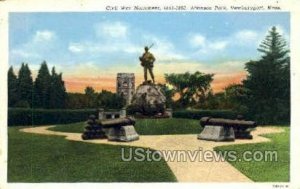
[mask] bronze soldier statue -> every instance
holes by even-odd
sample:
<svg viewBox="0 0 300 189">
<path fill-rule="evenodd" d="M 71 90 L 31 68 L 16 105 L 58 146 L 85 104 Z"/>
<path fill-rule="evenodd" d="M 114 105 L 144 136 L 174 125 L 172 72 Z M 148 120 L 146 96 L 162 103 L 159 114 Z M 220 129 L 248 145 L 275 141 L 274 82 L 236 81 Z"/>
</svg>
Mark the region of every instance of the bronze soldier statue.
<svg viewBox="0 0 300 189">
<path fill-rule="evenodd" d="M 145 49 L 145 51 L 141 57 L 139 57 L 139 58 L 141 62 L 141 64 L 144 68 L 144 79 L 146 83 L 147 81 L 147 72 L 148 70 L 152 79 L 153 83 L 155 83 L 153 71 L 154 64 L 155 58 L 149 51 L 149 48 L 147 46 L 143 49 Z"/>
</svg>

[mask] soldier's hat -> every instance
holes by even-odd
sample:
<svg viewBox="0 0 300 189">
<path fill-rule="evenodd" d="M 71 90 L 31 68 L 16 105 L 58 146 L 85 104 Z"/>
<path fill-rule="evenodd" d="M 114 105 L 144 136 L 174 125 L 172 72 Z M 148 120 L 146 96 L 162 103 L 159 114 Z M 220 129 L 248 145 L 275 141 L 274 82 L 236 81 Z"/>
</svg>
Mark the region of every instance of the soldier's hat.
<svg viewBox="0 0 300 189">
<path fill-rule="evenodd" d="M 148 46 L 144 46 L 146 47 L 144 48 L 146 51 L 150 49 L 149 48 Z"/>
</svg>

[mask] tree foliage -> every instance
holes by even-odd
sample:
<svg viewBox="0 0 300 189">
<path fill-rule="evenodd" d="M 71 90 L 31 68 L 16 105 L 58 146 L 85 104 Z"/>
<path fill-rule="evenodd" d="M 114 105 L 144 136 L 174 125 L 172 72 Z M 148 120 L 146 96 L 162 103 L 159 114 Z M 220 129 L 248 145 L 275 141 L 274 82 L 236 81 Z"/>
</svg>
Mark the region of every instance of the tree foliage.
<svg viewBox="0 0 300 189">
<path fill-rule="evenodd" d="M 87 86 L 85 90 L 86 104 L 86 105 L 88 108 L 92 108 L 95 107 L 96 109 L 97 103 L 97 95 L 95 91 L 92 87 L 88 86 Z"/>
<path fill-rule="evenodd" d="M 247 78 L 243 81 L 244 86 L 249 90 L 248 100 L 246 104 L 249 109 L 249 113 L 254 119 L 259 121 L 262 123 L 276 123 L 289 121 L 290 117 L 290 59 L 287 44 L 282 35 L 277 31 L 276 27 L 272 27 L 272 28 L 257 50 L 262 53 L 261 60 L 247 62 L 245 68 L 247 70 L 248 74 Z"/>
<path fill-rule="evenodd" d="M 8 71 L 8 106 L 10 107 L 14 105 L 18 102 L 19 98 L 18 89 L 18 81 L 17 77 L 14 72 L 13 67 L 11 66 Z"/>
<path fill-rule="evenodd" d="M 60 108 L 65 108 L 65 104 L 67 93 L 66 94 L 66 89 L 64 83 L 64 82 L 62 79 L 62 73 L 58 74 L 56 73 L 55 68 L 56 67 L 53 67 L 51 73 L 51 78 L 49 100 L 49 108 L 57 108 L 62 109 Z"/>
<path fill-rule="evenodd" d="M 62 73 L 57 73 L 54 66 L 52 69 L 50 74 L 47 63 L 45 61 L 41 64 L 37 77 L 33 83 L 31 72 L 27 64 L 22 64 L 18 74 L 18 77 L 14 74 L 13 67 L 10 67 L 8 71 L 8 106 L 11 107 L 33 108 L 50 109 L 62 109 L 66 108 L 73 109 L 78 109 L 97 108 L 101 107 L 109 109 L 119 109 L 125 106 L 125 101 L 123 97 L 114 93 L 104 90 L 98 93 L 91 87 L 87 86 L 84 94 L 80 93 L 67 93 L 66 91 L 65 84 L 62 77 Z"/>
<path fill-rule="evenodd" d="M 160 87 L 162 91 L 166 98 L 166 107 L 170 108 L 171 107 L 173 106 L 173 99 L 172 99 L 175 93 L 175 90 L 169 87 L 165 84 L 158 84 Z"/>
<path fill-rule="evenodd" d="M 39 69 L 37 77 L 34 83 L 34 89 L 35 95 L 34 106 L 37 108 L 49 108 L 50 106 L 49 102 L 50 96 L 51 77 L 48 67 L 46 62 L 44 61 L 41 65 L 40 69 Z"/>
<path fill-rule="evenodd" d="M 111 91 L 102 90 L 101 93 L 99 93 L 97 97 L 97 101 L 98 107 L 100 107 L 110 109 L 119 109 L 124 107 L 126 103 L 125 99 L 121 96 L 115 93 L 109 92 Z"/>
<path fill-rule="evenodd" d="M 33 82 L 30 69 L 29 70 L 28 64 L 22 63 L 21 67 L 18 74 L 18 85 L 17 92 L 19 96 L 19 101 L 14 105 L 17 106 L 26 107 L 30 107 L 32 106 L 33 92 Z"/>
<path fill-rule="evenodd" d="M 87 88 L 86 86 L 85 92 L 84 94 L 80 93 L 68 93 L 67 101 L 66 103 L 66 107 L 70 109 L 94 108 L 100 108 L 111 109 L 119 109 L 125 106 L 126 103 L 124 98 L 121 96 L 115 93 L 109 92 L 111 91 L 102 90 L 101 92 L 97 93 L 92 87 L 88 86 Z"/>
<path fill-rule="evenodd" d="M 50 74 L 48 67 L 46 62 L 44 61 L 41 65 L 40 69 L 39 69 L 37 77 L 34 83 L 34 91 L 35 95 L 34 102 L 34 107 L 37 108 L 55 108 L 59 109 L 61 108 L 65 108 L 65 103 L 67 94 L 66 91 L 63 79 L 62 78 L 62 73 L 58 74 L 56 72 L 55 67 L 53 67 Z"/>
<path fill-rule="evenodd" d="M 210 85 L 213 80 L 213 74 L 206 74 L 196 71 L 198 72 L 196 72 L 192 74 L 188 72 L 179 74 L 173 73 L 169 74 L 165 74 L 165 79 L 168 84 L 172 85 L 175 91 L 179 94 L 179 98 L 178 102 L 182 107 L 186 107 L 190 105 L 192 105 L 199 102 L 200 103 L 204 101 L 206 95 L 210 88 Z"/>
<path fill-rule="evenodd" d="M 12 66 L 8 71 L 8 107 L 17 107 L 28 108 L 32 107 L 37 108 L 54 108 L 58 109 L 61 108 L 65 108 L 66 95 L 67 95 L 63 80 L 62 79 L 62 74 L 56 74 L 54 66 L 50 75 L 47 64 L 45 61 L 41 65 L 36 80 L 33 82 L 28 64 L 22 63 L 21 67 L 18 74 L 18 78 L 14 73 Z"/>
</svg>

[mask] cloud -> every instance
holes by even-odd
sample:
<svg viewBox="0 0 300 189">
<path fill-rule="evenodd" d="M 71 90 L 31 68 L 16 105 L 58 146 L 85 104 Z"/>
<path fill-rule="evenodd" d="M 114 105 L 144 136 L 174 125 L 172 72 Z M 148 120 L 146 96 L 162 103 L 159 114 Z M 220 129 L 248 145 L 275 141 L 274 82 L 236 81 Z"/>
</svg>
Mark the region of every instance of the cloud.
<svg viewBox="0 0 300 189">
<path fill-rule="evenodd" d="M 153 35 L 146 34 L 142 37 L 145 44 L 153 44 L 151 51 L 154 55 L 154 56 L 159 57 L 159 60 L 157 61 L 172 61 L 180 59 L 185 59 L 185 56 L 178 52 L 174 44 L 167 39 L 162 37 L 160 37 Z"/>
<path fill-rule="evenodd" d="M 41 31 L 36 31 L 36 32 L 33 38 L 33 42 L 36 43 L 42 42 L 49 41 L 53 40 L 56 36 L 57 35 L 53 32 L 48 30 L 43 30 Z"/>
<path fill-rule="evenodd" d="M 206 54 L 216 51 L 220 51 L 224 50 L 227 46 L 229 41 L 221 39 L 219 40 L 212 40 L 208 39 L 201 34 L 197 33 L 190 33 L 189 35 L 188 33 L 189 42 L 190 46 L 198 51 L 197 52 L 197 53 Z"/>
<path fill-rule="evenodd" d="M 39 57 L 39 55 L 35 53 L 31 53 L 29 52 L 25 49 L 12 49 L 10 53 L 11 57 L 21 57 L 26 59 L 31 58 L 35 58 Z"/>
<path fill-rule="evenodd" d="M 57 36 L 55 32 L 48 30 L 37 30 L 26 43 L 24 43 L 10 50 L 10 56 L 12 60 L 12 62 L 16 63 L 17 62 L 29 61 L 39 59 L 44 59 L 54 52 L 54 50 L 56 47 L 57 40 Z"/>
<path fill-rule="evenodd" d="M 128 32 L 128 26 L 125 24 L 121 22 L 102 22 L 104 23 L 99 23 L 95 25 L 95 29 L 96 33 L 97 36 L 103 38 L 109 37 L 110 38 L 124 38 L 127 36 Z"/>
<path fill-rule="evenodd" d="M 206 37 L 200 33 L 191 33 L 187 35 L 189 40 L 190 47 L 194 53 L 194 56 L 199 56 L 199 54 L 210 59 L 216 57 L 220 57 L 220 52 L 223 51 L 227 52 L 230 54 L 235 51 L 242 51 L 242 49 L 245 49 L 243 53 L 245 54 L 251 50 L 255 51 L 259 45 L 264 39 L 268 32 L 267 32 L 271 27 L 266 28 L 262 28 L 261 30 L 257 30 L 243 29 L 232 33 L 231 35 L 215 39 L 211 39 Z M 289 36 L 284 30 L 282 26 L 276 26 L 280 34 L 282 34 L 285 39 L 289 42 Z M 224 58 L 226 55 L 224 53 Z"/>
<path fill-rule="evenodd" d="M 94 28 L 95 32 L 94 41 L 89 40 L 75 41 L 68 43 L 68 50 L 72 53 L 78 54 L 89 53 L 87 54 L 93 56 L 97 53 L 118 53 L 116 52 L 126 53 L 130 54 L 140 52 L 140 48 L 129 38 L 130 31 L 130 27 L 128 24 L 121 22 L 107 22 L 109 21 L 104 22 L 95 24 Z"/>
<path fill-rule="evenodd" d="M 132 38 L 133 34 L 130 27 L 127 23 L 121 22 L 110 22 L 106 21 L 106 22 L 96 24 L 94 28 L 97 39 L 93 41 L 84 41 L 70 42 L 68 46 L 69 51 L 76 54 L 85 53 L 95 54 L 96 53 L 116 53 L 118 52 L 128 54 L 135 54 L 137 55 L 143 53 L 143 46 L 140 44 L 155 44 L 151 50 L 155 56 L 160 57 L 160 60 L 167 60 L 182 59 L 185 57 L 177 51 L 173 43 L 171 43 L 168 39 L 154 35 L 150 34 L 144 34 L 146 32 L 140 31 L 138 32 L 143 34 L 137 41 L 135 38 Z"/>
<path fill-rule="evenodd" d="M 190 38 L 189 42 L 192 47 L 204 47 L 206 43 L 206 38 L 200 34 L 192 34 L 190 37 Z"/>
<path fill-rule="evenodd" d="M 228 44 L 228 42 L 226 41 L 215 41 L 217 42 L 212 42 L 211 45 L 210 43 L 208 47 L 211 49 L 216 50 L 221 50 L 225 49 Z"/>
<path fill-rule="evenodd" d="M 78 54 L 88 53 L 85 55 L 89 55 L 93 56 L 98 53 L 115 53 L 120 52 L 130 54 L 136 53 L 141 51 L 139 47 L 136 45 L 129 41 L 122 41 L 124 40 L 115 41 L 97 40 L 95 41 L 90 41 L 74 42 L 70 42 L 68 46 L 68 49 L 71 53 Z"/>
<path fill-rule="evenodd" d="M 257 41 L 259 39 L 259 35 L 256 31 L 250 30 L 242 30 L 240 31 L 239 31 L 235 33 L 233 38 L 234 38 L 239 42 L 245 43 L 250 42 Z"/>
<path fill-rule="evenodd" d="M 73 43 L 71 42 L 68 47 L 68 50 L 73 53 L 79 53 L 83 51 L 84 51 L 84 47 L 79 43 Z"/>
</svg>

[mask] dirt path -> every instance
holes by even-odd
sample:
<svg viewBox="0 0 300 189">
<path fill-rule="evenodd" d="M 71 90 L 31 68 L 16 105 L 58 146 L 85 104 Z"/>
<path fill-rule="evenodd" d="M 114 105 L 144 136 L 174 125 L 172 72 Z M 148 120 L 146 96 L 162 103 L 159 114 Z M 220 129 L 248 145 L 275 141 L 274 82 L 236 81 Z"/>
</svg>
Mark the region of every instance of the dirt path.
<svg viewBox="0 0 300 189">
<path fill-rule="evenodd" d="M 67 140 L 79 141 L 84 142 L 100 144 L 123 145 L 130 146 L 134 146 L 146 148 L 150 148 L 161 151 L 166 150 L 182 150 L 194 152 L 199 150 L 200 147 L 203 152 L 208 150 L 213 151 L 213 147 L 234 144 L 256 143 L 269 141 L 269 139 L 258 135 L 269 133 L 275 133 L 284 132 L 284 130 L 280 128 L 270 127 L 259 127 L 254 131 L 252 132 L 253 136 L 253 140 L 237 140 L 234 142 L 215 142 L 198 140 L 196 134 L 180 135 L 141 135 L 140 140 L 126 143 L 127 142 L 112 142 L 105 139 L 101 140 L 81 140 L 81 133 L 72 133 L 53 131 L 48 130 L 48 128 L 56 126 L 43 126 L 39 127 L 36 127 L 21 129 L 23 132 L 47 135 L 54 135 L 65 136 Z M 199 160 L 197 155 L 196 161 L 192 161 L 187 158 L 185 162 L 181 161 L 166 161 L 179 182 L 252 182 L 249 178 L 245 176 L 223 159 L 220 161 L 213 160 L 208 162 Z"/>
</svg>

